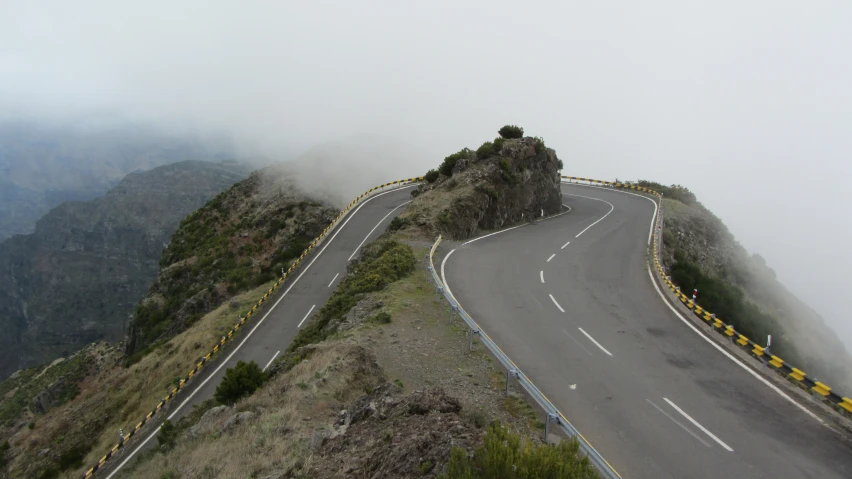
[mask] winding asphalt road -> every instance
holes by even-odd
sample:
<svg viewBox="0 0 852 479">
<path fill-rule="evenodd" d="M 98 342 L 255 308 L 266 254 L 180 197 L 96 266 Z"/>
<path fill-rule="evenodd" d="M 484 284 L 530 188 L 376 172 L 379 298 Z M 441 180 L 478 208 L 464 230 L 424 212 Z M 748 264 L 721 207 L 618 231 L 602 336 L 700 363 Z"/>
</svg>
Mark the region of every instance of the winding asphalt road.
<svg viewBox="0 0 852 479">
<path fill-rule="evenodd" d="M 655 206 L 648 198 L 597 188 L 563 184 L 563 203 L 573 209 L 566 215 L 466 243 L 446 258 L 444 279 L 462 306 L 624 478 L 852 478 L 852 450 L 836 441 L 835 434 L 754 377 L 677 318 L 656 289 L 647 267 L 648 239 Z"/>
<path fill-rule="evenodd" d="M 300 327 L 304 326 L 312 314 L 322 307 L 345 274 L 347 265 L 361 247 L 384 232 L 389 222 L 403 210 L 405 204 L 410 201 L 411 186 L 406 186 L 377 194 L 365 200 L 346 217 L 318 248 L 303 260 L 293 279 L 288 279 L 260 314 L 254 316 L 242 331 L 242 337 L 223 351 L 224 359 L 220 358 L 196 375 L 186 390 L 182 391 L 169 411 L 167 418 L 175 421 L 192 411 L 192 406 L 212 397 L 227 368 L 233 367 L 238 361 L 254 361 L 263 368 L 288 347 Z M 156 444 L 157 429 L 130 443 L 121 456 L 107 464 L 109 473 L 104 477 L 111 478 L 136 456 L 137 452 Z M 154 420 L 159 423 L 163 418 Z"/>
</svg>

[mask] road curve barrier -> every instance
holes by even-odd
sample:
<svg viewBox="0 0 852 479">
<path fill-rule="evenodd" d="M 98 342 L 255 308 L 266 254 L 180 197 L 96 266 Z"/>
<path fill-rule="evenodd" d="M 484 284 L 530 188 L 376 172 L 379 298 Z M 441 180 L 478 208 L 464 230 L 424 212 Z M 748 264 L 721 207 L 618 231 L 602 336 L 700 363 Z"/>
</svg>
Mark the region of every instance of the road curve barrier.
<svg viewBox="0 0 852 479">
<path fill-rule="evenodd" d="M 301 254 L 272 286 L 232 328 L 228 333 L 215 343 L 207 354 L 202 357 L 187 374 L 145 417 L 129 430 L 128 434 L 122 436 L 119 442 L 112 447 L 96 464 L 85 472 L 82 478 L 87 479 L 91 477 L 122 449 L 158 413 L 170 402 L 174 400 L 178 393 L 185 388 L 191 378 L 198 374 L 203 367 L 210 362 L 212 357 L 222 349 L 228 343 L 233 340 L 236 334 L 252 316 L 256 314 L 259 308 L 272 297 L 274 292 L 282 286 L 284 282 L 307 256 L 326 238 L 349 212 L 366 198 L 386 188 L 391 188 L 423 181 L 423 177 L 415 177 L 387 183 L 371 188 L 363 193 L 348 204 L 322 232 L 318 237 L 313 240 Z"/>
<path fill-rule="evenodd" d="M 545 438 L 547 437 L 551 423 L 557 424 L 570 438 L 576 438 L 584 454 L 605 479 L 622 479 L 615 470 L 597 451 L 568 420 L 479 326 L 461 306 L 441 280 L 434 267 L 433 258 L 434 254 L 442 240 L 440 235 L 431 247 L 428 257 L 428 268 L 437 289 L 449 303 L 450 310 L 460 316 L 469 328 L 469 339 L 471 349 L 474 336 L 478 336 L 480 340 L 486 347 L 500 362 L 507 371 L 506 382 L 506 392 L 508 395 L 510 380 L 513 376 L 522 387 L 544 411 L 546 415 L 545 428 Z"/>
<path fill-rule="evenodd" d="M 736 344 L 754 358 L 758 359 L 764 367 L 772 367 L 775 372 L 805 390 L 810 392 L 813 397 L 848 418 L 852 416 L 852 399 L 837 393 L 830 387 L 769 352 L 769 348 L 761 346 L 745 336 L 737 332 L 733 326 L 726 323 L 714 314 L 702 308 L 689 296 L 683 293 L 666 272 L 661 262 L 662 208 L 662 194 L 649 188 L 628 183 L 614 182 L 577 177 L 561 176 L 563 180 L 573 183 L 608 187 L 616 189 L 628 189 L 650 194 L 658 198 L 659 204 L 652 246 L 654 262 L 654 268 L 660 279 L 693 314 L 702 319 L 711 328 L 718 333 L 727 337 L 731 344 Z"/>
</svg>

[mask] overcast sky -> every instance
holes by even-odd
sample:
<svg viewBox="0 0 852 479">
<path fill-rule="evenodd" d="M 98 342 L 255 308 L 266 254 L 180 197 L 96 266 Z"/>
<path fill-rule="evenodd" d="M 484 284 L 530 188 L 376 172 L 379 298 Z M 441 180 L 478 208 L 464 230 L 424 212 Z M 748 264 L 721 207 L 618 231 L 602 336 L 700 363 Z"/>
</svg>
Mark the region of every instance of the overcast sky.
<svg viewBox="0 0 852 479">
<path fill-rule="evenodd" d="M 321 142 L 361 134 L 393 136 L 435 155 L 431 162 L 411 161 L 410 174 L 419 174 L 462 146 L 476 147 L 505 123 L 516 123 L 546 140 L 566 163 L 565 174 L 610 179 L 646 179 L 687 185 L 725 222 L 746 248 L 764 255 L 781 280 L 827 318 L 848 344 L 852 344 L 852 324 L 846 315 L 847 272 L 852 270 L 852 239 L 846 190 L 852 168 L 852 2 L 755 1 L 531 2 L 394 1 L 378 2 L 271 1 L 209 2 L 23 1 L 0 0 L 0 112 L 43 118 L 72 118 L 95 111 L 176 127 L 229 130 L 243 144 L 273 154 L 294 154 Z"/>
</svg>

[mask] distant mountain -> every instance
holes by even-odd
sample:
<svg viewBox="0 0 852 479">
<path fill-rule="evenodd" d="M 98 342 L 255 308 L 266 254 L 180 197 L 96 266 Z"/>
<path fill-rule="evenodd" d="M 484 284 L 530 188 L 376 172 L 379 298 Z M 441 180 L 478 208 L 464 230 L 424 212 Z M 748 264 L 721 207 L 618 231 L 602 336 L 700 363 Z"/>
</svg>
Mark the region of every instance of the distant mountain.
<svg viewBox="0 0 852 479">
<path fill-rule="evenodd" d="M 82 124 L 61 126 L 28 121 L 8 121 L 0 121 L 0 241 L 16 234 L 27 234 L 33 231 L 36 221 L 52 208 L 66 201 L 84 201 L 102 196 L 128 173 L 146 170 L 162 165 L 187 160 L 218 160 L 230 157 L 228 144 L 191 137 L 163 133 L 148 127 L 130 124 L 118 124 L 94 127 Z"/>
<path fill-rule="evenodd" d="M 67 202 L 53 209 L 38 222 L 33 234 L 13 236 L 0 244 L 0 332 L 0 378 L 4 378 L 16 370 L 67 355 L 96 340 L 119 341 L 125 336 L 128 316 L 156 278 L 161 254 L 183 218 L 204 204 L 211 198 L 247 176 L 251 168 L 234 162 L 217 163 L 197 161 L 184 161 L 129 175 L 103 197 L 85 202 Z"/>
</svg>

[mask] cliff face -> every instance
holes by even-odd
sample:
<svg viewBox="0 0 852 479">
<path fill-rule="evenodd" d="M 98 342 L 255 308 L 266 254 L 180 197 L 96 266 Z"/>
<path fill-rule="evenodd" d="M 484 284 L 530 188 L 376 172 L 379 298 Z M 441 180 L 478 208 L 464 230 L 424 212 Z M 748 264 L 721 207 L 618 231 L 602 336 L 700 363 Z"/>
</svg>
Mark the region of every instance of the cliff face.
<svg viewBox="0 0 852 479">
<path fill-rule="evenodd" d="M 160 264 L 160 272 L 147 295 L 134 311 L 129 330 L 126 350 L 127 356 L 144 355 L 148 348 L 176 334 L 237 293 L 275 279 L 333 219 L 339 210 L 305 196 L 283 166 L 274 166 L 256 172 L 219 195 L 182 221 L 163 254 Z"/>
<path fill-rule="evenodd" d="M 156 277 L 161 253 L 181 219 L 219 192 L 246 176 L 247 168 L 239 165 L 188 161 L 156 168 L 147 172 L 130 174 L 102 198 L 84 202 L 65 203 L 53 209 L 38 222 L 34 234 L 13 236 L 0 245 L 0 331 L 0 379 L 18 369 L 65 356 L 89 343 L 99 340 L 119 341 L 124 337 L 128 315 Z"/>
<path fill-rule="evenodd" d="M 451 176 L 441 175 L 433 183 L 423 185 L 414 193 L 416 197 L 406 212 L 402 216 L 404 220 L 422 228 L 438 232 L 451 239 L 466 239 L 474 236 L 480 231 L 497 229 L 561 211 L 561 194 L 559 188 L 559 169 L 563 167 L 554 150 L 545 147 L 542 141 L 535 138 L 527 137 L 498 142 L 486 153 L 482 147 L 477 152 L 463 150 L 453 166 Z"/>
</svg>

